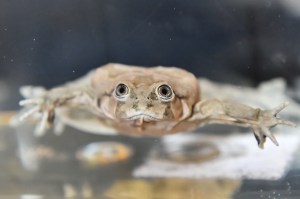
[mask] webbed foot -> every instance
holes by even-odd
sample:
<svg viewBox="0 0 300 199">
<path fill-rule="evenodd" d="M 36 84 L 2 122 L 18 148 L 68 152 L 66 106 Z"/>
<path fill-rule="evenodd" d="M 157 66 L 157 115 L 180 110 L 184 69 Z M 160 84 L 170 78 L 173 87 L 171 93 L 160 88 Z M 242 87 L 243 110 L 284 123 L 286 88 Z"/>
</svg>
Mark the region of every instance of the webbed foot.
<svg viewBox="0 0 300 199">
<path fill-rule="evenodd" d="M 282 125 L 293 126 L 295 128 L 296 124 L 290 121 L 281 119 L 277 116 L 278 113 L 288 106 L 289 102 L 284 102 L 278 106 L 273 109 L 269 110 L 262 110 L 259 114 L 258 122 L 257 124 L 252 126 L 253 132 L 254 130 L 254 135 L 258 143 L 259 148 L 263 149 L 266 138 L 267 136 L 277 147 L 279 144 L 275 137 L 270 131 L 269 129 L 279 124 Z"/>
<path fill-rule="evenodd" d="M 39 98 L 34 98 L 22 100 L 19 103 L 20 106 L 27 106 L 31 107 L 20 115 L 19 118 L 20 121 L 23 121 L 32 116 L 36 116 L 39 118 L 41 118 L 35 129 L 35 135 L 38 136 L 42 136 L 48 128 L 50 128 L 53 123 L 55 114 L 54 115 L 55 103 L 50 100 L 46 100 L 48 99 L 41 97 Z"/>
</svg>

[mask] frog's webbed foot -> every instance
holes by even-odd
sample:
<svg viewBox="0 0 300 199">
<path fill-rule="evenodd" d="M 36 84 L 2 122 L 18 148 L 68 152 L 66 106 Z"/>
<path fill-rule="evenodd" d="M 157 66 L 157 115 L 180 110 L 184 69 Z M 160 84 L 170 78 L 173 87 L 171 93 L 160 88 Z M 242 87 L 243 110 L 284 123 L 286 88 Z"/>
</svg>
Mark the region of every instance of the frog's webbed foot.
<svg viewBox="0 0 300 199">
<path fill-rule="evenodd" d="M 17 124 L 28 119 L 33 119 L 34 122 L 38 122 L 34 131 L 36 136 L 43 136 L 46 130 L 50 128 L 54 122 L 55 114 L 55 108 L 65 101 L 66 97 L 64 92 L 57 90 L 49 91 L 42 87 L 24 86 L 20 88 L 21 95 L 26 99 L 19 101 L 19 105 L 24 107 L 17 116 L 14 120 L 19 120 L 16 122 L 12 122 Z"/>
<path fill-rule="evenodd" d="M 194 110 L 194 114 L 192 118 L 191 116 L 191 121 L 197 121 L 201 124 L 212 123 L 234 125 L 245 127 L 249 127 L 253 129 L 255 138 L 257 139 L 259 148 L 263 148 L 267 136 L 275 145 L 279 145 L 274 135 L 270 131 L 269 129 L 277 125 L 281 125 L 296 126 L 293 122 L 286 120 L 281 119 L 278 117 L 278 113 L 288 106 L 288 102 L 285 102 L 274 108 L 269 110 L 264 110 L 257 108 L 253 108 L 249 106 L 243 104 L 215 99 L 208 99 L 210 100 L 202 101 L 195 105 Z"/>
<path fill-rule="evenodd" d="M 54 109 L 55 111 L 55 103 L 50 100 L 46 100 L 48 99 L 41 97 L 39 98 L 34 98 L 22 100 L 19 102 L 20 106 L 26 106 L 31 107 L 26 110 L 19 116 L 19 121 L 23 121 L 30 117 L 34 117 L 41 118 L 35 129 L 35 134 L 36 136 L 40 136 L 44 134 L 47 129 L 50 128 L 54 121 L 55 114 Z"/>
<path fill-rule="evenodd" d="M 93 97 L 86 92 L 80 88 L 58 87 L 50 90 L 46 90 L 39 87 L 35 87 L 27 86 L 20 89 L 21 93 L 26 99 L 20 101 L 18 105 L 26 107 L 20 112 L 17 117 L 18 121 L 23 121 L 27 119 L 27 118 L 31 118 L 38 122 L 35 129 L 35 135 L 39 136 L 43 135 L 50 127 L 54 125 L 54 133 L 61 134 L 64 128 L 64 123 L 61 119 L 61 115 L 59 112 L 60 108 L 64 108 L 77 107 L 83 106 L 89 110 L 98 110 Z"/>
<path fill-rule="evenodd" d="M 279 145 L 275 137 L 270 131 L 269 129 L 279 124 L 282 125 L 293 126 L 295 128 L 296 124 L 290 121 L 281 119 L 277 116 L 278 113 L 288 106 L 288 102 L 284 102 L 278 106 L 273 109 L 269 110 L 261 110 L 258 116 L 258 119 L 257 124 L 251 125 L 254 132 L 254 135 L 258 143 L 259 148 L 263 149 L 264 148 L 264 144 L 266 140 L 267 136 L 274 144 L 278 146 Z"/>
</svg>

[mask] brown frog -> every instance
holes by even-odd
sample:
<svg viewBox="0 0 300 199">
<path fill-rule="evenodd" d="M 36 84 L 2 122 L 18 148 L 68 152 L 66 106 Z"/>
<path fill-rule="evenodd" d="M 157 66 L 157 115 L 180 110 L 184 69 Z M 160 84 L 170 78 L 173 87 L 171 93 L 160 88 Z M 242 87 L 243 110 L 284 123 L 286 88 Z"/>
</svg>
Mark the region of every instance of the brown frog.
<svg viewBox="0 0 300 199">
<path fill-rule="evenodd" d="M 278 146 L 276 139 L 269 129 L 279 124 L 295 126 L 293 122 L 279 118 L 278 113 L 288 105 L 287 101 L 270 110 L 264 110 L 233 102 L 213 98 L 202 100 L 201 91 L 197 78 L 191 73 L 177 67 L 155 67 L 149 68 L 110 63 L 98 68 L 80 79 L 49 90 L 37 87 L 22 87 L 21 92 L 27 99 L 20 101 L 20 106 L 27 106 L 19 115 L 21 121 L 31 115 L 40 120 L 35 132 L 40 135 L 54 123 L 58 130 L 63 123 L 88 132 L 105 134 L 110 133 L 117 133 L 138 136 L 158 136 L 192 130 L 200 126 L 212 123 L 234 125 L 252 128 L 260 148 L 263 148 L 266 136 Z"/>
</svg>

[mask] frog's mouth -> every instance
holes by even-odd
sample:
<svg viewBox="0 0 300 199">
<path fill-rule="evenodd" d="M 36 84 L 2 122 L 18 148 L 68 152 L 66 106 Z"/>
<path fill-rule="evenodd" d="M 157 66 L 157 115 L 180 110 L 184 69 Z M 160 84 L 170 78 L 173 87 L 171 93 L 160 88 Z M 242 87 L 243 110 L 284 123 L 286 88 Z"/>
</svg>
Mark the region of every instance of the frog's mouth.
<svg viewBox="0 0 300 199">
<path fill-rule="evenodd" d="M 157 121 L 161 119 L 158 118 L 147 114 L 141 113 L 143 114 L 139 114 L 131 116 L 126 119 L 131 120 L 138 120 L 143 119 L 145 121 Z"/>
<path fill-rule="evenodd" d="M 138 114 L 128 117 L 127 120 L 130 120 L 134 121 L 134 125 L 139 126 L 140 126 L 145 122 L 150 122 L 159 121 L 160 119 L 151 115 L 146 114 L 142 113 L 144 114 Z"/>
</svg>

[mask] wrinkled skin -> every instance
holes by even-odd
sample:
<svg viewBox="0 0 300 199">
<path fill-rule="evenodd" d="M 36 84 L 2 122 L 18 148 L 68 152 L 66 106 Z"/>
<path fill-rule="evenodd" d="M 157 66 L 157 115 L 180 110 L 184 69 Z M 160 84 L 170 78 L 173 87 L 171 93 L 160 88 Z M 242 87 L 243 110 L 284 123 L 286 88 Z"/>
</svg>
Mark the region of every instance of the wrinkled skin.
<svg viewBox="0 0 300 199">
<path fill-rule="evenodd" d="M 212 123 L 234 125 L 252 128 L 260 149 L 264 146 L 265 138 L 269 137 L 274 144 L 279 145 L 274 136 L 270 133 L 269 129 L 279 124 L 294 126 L 292 122 L 279 119 L 277 115 L 288 103 L 283 103 L 271 110 L 263 110 L 245 105 L 217 99 L 211 99 L 201 100 L 201 94 L 197 78 L 192 74 L 182 69 L 162 67 L 145 68 L 118 64 L 108 64 L 91 72 L 81 79 L 47 91 L 41 88 L 27 87 L 22 88 L 21 92 L 27 99 L 21 101 L 19 105 L 31 107 L 20 113 L 20 119 L 22 120 L 32 115 L 42 119 L 35 132 L 40 136 L 53 122 L 57 126 L 68 124 L 79 129 L 96 133 L 116 133 L 138 136 L 157 136 L 192 130 L 202 125 Z"/>
</svg>

